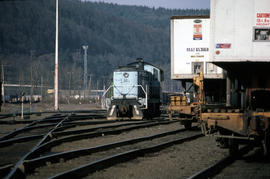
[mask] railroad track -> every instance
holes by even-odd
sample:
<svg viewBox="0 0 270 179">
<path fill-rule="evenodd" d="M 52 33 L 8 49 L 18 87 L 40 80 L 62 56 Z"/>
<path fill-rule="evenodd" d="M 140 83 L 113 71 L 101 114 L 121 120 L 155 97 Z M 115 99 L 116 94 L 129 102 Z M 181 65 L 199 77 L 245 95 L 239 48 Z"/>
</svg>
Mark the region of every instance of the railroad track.
<svg viewBox="0 0 270 179">
<path fill-rule="evenodd" d="M 81 166 L 63 172 L 55 175 L 49 178 L 56 178 L 77 177 L 82 177 L 92 173 L 98 170 L 104 169 L 113 165 L 131 160 L 144 155 L 147 154 L 159 151 L 165 148 L 188 141 L 196 139 L 202 136 L 201 134 L 197 134 L 189 137 L 182 138 L 180 139 L 176 139 L 168 142 L 164 142 L 159 144 L 148 147 L 137 149 L 130 150 L 112 155 L 93 161 Z"/>
<path fill-rule="evenodd" d="M 26 151 L 40 139 L 45 135 L 47 131 L 56 125 L 57 125 L 54 120 L 52 124 L 41 125 L 37 125 L 33 126 L 32 125 L 28 125 L 19 129 L 9 133 L 3 136 L 0 141 L 0 152 L 4 154 L 6 152 L 13 151 L 15 157 L 13 156 L 14 160 L 16 160 L 16 155 L 20 156 L 22 152 L 21 150 Z M 69 122 L 70 118 L 69 116 L 69 119 L 63 122 L 61 126 L 56 129 L 55 130 L 52 134 L 52 138 L 55 137 L 62 137 L 67 136 L 73 134 L 79 134 L 92 132 L 96 130 L 98 130 L 110 128 L 114 128 L 126 126 L 139 124 L 145 123 L 147 122 L 132 122 L 134 123 L 127 122 L 122 124 L 112 125 L 105 125 L 105 127 L 103 124 L 113 123 L 116 121 L 109 121 L 105 120 L 99 121 L 88 121 L 80 122 L 82 121 L 74 122 Z M 63 131 L 72 127 L 76 127 L 77 126 L 86 126 L 89 128 L 87 129 L 65 131 Z M 28 132 L 30 131 L 38 129 L 39 134 L 31 135 L 33 134 Z M 90 126 L 96 125 L 100 125 L 102 124 L 104 126 L 95 127 L 90 128 L 92 127 Z M 1 165 L 4 165 L 5 160 L 1 160 Z M 76 136 L 75 138 L 74 135 L 72 140 L 76 140 Z M 44 120 L 39 121 L 44 123 Z M 44 130 L 40 131 L 40 129 L 41 128 Z M 95 133 L 91 134 L 95 136 Z M 53 142 L 57 144 L 57 141 Z M 11 161 L 12 164 L 15 161 Z M 16 145 L 12 147 L 11 145 Z"/>
<path fill-rule="evenodd" d="M 62 113 L 45 120 L 41 120 L 34 124 L 29 124 L 14 133 L 7 134 L 0 141 L 0 151 L 5 149 L 9 150 L 18 145 L 24 146 L 28 151 L 20 154 L 20 158 L 0 166 L 0 178 L 15 178 L 50 178 L 83 177 L 94 178 L 99 175 L 103 176 L 104 171 L 111 170 L 118 170 L 117 166 L 128 166 L 127 170 L 133 162 L 139 159 L 152 160 L 152 155 L 159 157 L 167 150 L 169 151 L 176 147 L 181 148 L 180 153 L 172 154 L 168 153 L 169 156 L 174 155 L 185 155 L 190 153 L 192 157 L 194 142 L 199 150 L 201 143 L 201 136 L 205 144 L 206 139 L 196 130 L 186 131 L 178 121 L 169 121 L 162 117 L 154 120 L 132 121 L 108 121 L 98 113 L 94 113 L 88 114 Z M 190 176 L 192 169 L 184 172 L 186 174 L 180 176 Z M 208 165 L 205 164 L 200 164 L 200 170 Z M 205 178 L 213 176 L 206 173 Z M 211 162 L 214 159 L 209 159 L 208 166 Z M 224 159 L 224 161 L 229 161 L 232 159 Z M 196 158 L 200 155 L 197 151 Z M 198 178 L 204 177 L 204 175 L 200 175 Z M 217 167 L 212 167 L 217 171 Z"/>
<path fill-rule="evenodd" d="M 156 152 L 170 146 L 181 143 L 187 141 L 195 139 L 202 136 L 199 131 L 193 131 L 187 134 L 185 129 L 180 129 L 171 131 L 164 132 L 153 135 L 115 142 L 92 147 L 74 150 L 70 150 L 40 157 L 34 158 L 30 160 L 25 161 L 24 165 L 26 174 L 34 172 L 34 175 L 27 176 L 29 178 L 34 177 L 37 175 L 42 178 L 47 178 L 48 170 L 50 174 L 57 173 L 51 178 L 72 177 L 80 177 L 85 176 L 97 170 L 100 170 L 116 164 L 120 162 L 125 162 L 146 154 Z M 61 169 L 67 169 L 67 171 L 57 174 L 58 171 L 54 169 L 59 169 L 58 165 L 61 165 Z"/>
<path fill-rule="evenodd" d="M 49 117 L 47 117 L 38 120 L 34 120 L 30 123 L 26 125 L 4 135 L 0 137 L 0 152 L 2 156 L 6 156 L 1 158 L 0 169 L 0 173 L 5 170 L 8 162 L 13 168 L 15 163 L 20 159 L 23 155 L 32 150 L 37 147 L 41 144 L 50 140 L 54 132 L 60 132 L 75 126 L 82 125 L 100 124 L 109 123 L 113 123 L 107 120 L 99 121 L 93 121 L 92 119 L 96 117 L 105 119 L 105 116 L 95 114 L 82 115 L 78 115 L 63 113 L 65 114 L 55 114 Z M 88 119 L 92 121 L 84 121 Z M 45 137 L 46 135 L 46 139 L 42 139 Z"/>
<path fill-rule="evenodd" d="M 0 167 L 0 176 L 3 177 L 12 178 L 15 176 L 20 176 L 25 169 L 24 164 L 28 166 L 26 161 L 30 160 L 36 157 L 40 157 L 45 151 L 45 155 L 49 155 L 46 152 L 50 152 L 50 149 L 64 143 L 68 143 L 72 141 L 80 140 L 90 138 L 107 135 L 112 135 L 119 134 L 137 129 L 170 124 L 177 121 L 166 121 L 162 120 L 150 121 L 117 121 L 97 120 L 89 121 L 89 116 L 83 116 L 81 117 L 73 114 L 71 115 L 59 115 L 53 116 L 49 118 L 45 118 L 41 120 L 35 121 L 25 126 L 7 134 L 1 137 L 0 144 L 0 149 L 2 153 L 5 148 L 10 151 L 15 144 L 15 148 L 18 143 L 24 144 L 23 145 L 27 150 L 19 152 L 13 151 L 13 154 L 16 153 L 21 156 L 23 152 L 24 154 L 18 162 L 17 156 L 16 158 L 17 164 L 15 161 L 11 161 L 5 165 L 2 162 L 2 167 Z M 29 131 L 33 131 L 34 130 L 38 130 L 39 134 L 29 135 Z M 85 129 L 77 129 L 75 128 L 82 125 Z M 96 127 L 89 127 L 89 125 L 96 125 Z M 109 124 L 111 123 L 117 123 L 115 124 Z"/>
<path fill-rule="evenodd" d="M 64 116 L 58 123 L 45 134 L 44 135 L 42 139 L 37 142 L 31 150 L 21 157 L 19 161 L 15 164 L 9 173 L 6 177 L 7 178 L 16 178 L 21 173 L 23 169 L 22 168 L 24 160 L 33 152 L 43 143 L 51 139 L 52 132 L 56 130 L 59 126 L 61 126 L 64 121 L 67 120 L 68 120 L 68 116 Z M 25 128 L 22 128 L 22 129 L 18 131 L 20 131 Z"/>
</svg>

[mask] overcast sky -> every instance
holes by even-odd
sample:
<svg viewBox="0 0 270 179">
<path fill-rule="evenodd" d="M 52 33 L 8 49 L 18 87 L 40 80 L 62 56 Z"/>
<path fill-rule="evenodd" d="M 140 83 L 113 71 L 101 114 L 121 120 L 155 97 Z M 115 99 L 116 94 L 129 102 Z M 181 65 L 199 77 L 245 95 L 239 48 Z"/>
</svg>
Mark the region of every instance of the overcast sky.
<svg viewBox="0 0 270 179">
<path fill-rule="evenodd" d="M 157 8 L 160 7 L 168 8 L 173 9 L 193 8 L 197 9 L 201 9 L 210 8 L 210 0 L 87 0 L 90 1 L 99 1 L 104 2 L 115 3 L 125 5 L 139 5 L 153 7 Z"/>
</svg>

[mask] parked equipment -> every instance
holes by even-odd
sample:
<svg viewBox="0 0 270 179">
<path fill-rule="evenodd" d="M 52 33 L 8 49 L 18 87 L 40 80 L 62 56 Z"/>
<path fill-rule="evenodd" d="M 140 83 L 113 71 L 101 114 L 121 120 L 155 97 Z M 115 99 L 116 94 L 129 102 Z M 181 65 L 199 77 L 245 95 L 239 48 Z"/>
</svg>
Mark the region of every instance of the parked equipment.
<svg viewBox="0 0 270 179">
<path fill-rule="evenodd" d="M 220 103 L 224 102 L 225 95 L 224 84 L 225 82 L 223 70 L 212 63 L 209 62 L 209 51 L 210 21 L 209 16 L 173 16 L 171 19 L 171 80 L 179 80 L 182 85 L 182 89 L 178 92 L 182 95 L 175 96 L 171 96 L 171 103 L 168 107 L 168 114 L 171 119 L 178 119 L 186 128 L 190 128 L 193 122 L 198 122 L 200 119 L 200 105 L 207 103 Z"/>
<path fill-rule="evenodd" d="M 161 97 L 160 99 L 161 91 L 160 82 L 163 81 L 163 71 L 149 63 L 145 62 L 142 58 L 138 58 L 136 62 L 127 65 L 123 67 L 120 67 L 113 72 L 113 80 L 112 85 L 108 88 L 104 94 L 106 106 L 108 111 L 107 119 L 111 120 L 122 119 L 135 119 L 140 120 L 144 118 L 150 118 L 155 117 L 160 115 L 160 111 Z"/>
<path fill-rule="evenodd" d="M 269 154 L 270 148 L 270 108 L 269 104 L 270 96 L 270 52 L 269 48 L 270 42 L 270 0 L 218 0 L 220 1 L 211 0 L 211 13 L 210 50 L 210 58 L 215 65 L 227 70 L 226 91 L 226 106 L 220 107 L 212 107 L 204 106 L 201 113 L 202 127 L 204 134 L 209 135 L 215 135 L 220 146 L 230 148 L 231 155 L 237 152 L 239 143 L 249 143 L 251 142 L 260 143 L 264 150 L 265 154 Z"/>
</svg>

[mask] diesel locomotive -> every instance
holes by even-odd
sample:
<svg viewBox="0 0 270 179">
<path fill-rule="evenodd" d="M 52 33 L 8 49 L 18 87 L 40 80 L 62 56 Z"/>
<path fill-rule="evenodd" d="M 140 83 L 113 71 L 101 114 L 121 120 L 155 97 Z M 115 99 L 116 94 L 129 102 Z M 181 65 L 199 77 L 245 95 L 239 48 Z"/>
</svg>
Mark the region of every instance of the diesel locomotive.
<svg viewBox="0 0 270 179">
<path fill-rule="evenodd" d="M 106 91 L 103 96 L 105 97 L 105 104 L 108 112 L 107 117 L 108 120 L 131 119 L 140 120 L 144 118 L 149 118 L 156 117 L 160 115 L 160 107 L 161 101 L 160 97 L 161 93 L 161 86 L 160 84 L 163 79 L 163 70 L 149 63 L 145 62 L 142 58 L 138 58 L 135 62 L 128 64 L 125 66 L 117 68 L 113 73 L 113 79 L 112 84 Z"/>
</svg>

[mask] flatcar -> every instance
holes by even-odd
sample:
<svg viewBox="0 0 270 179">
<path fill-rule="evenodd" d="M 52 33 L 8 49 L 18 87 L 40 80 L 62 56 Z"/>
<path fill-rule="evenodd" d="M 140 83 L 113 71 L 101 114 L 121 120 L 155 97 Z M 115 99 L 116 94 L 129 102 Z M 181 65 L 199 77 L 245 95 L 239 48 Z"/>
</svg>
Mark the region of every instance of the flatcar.
<svg viewBox="0 0 270 179">
<path fill-rule="evenodd" d="M 203 106 L 201 116 L 202 126 L 203 132 L 207 135 L 216 135 L 218 144 L 223 148 L 228 147 L 231 154 L 236 155 L 239 148 L 239 144 L 248 144 L 252 143 L 259 144 L 263 149 L 265 155 L 270 153 L 270 77 L 270 52 L 269 48 L 270 42 L 270 23 L 263 23 L 269 21 L 270 9 L 265 7 L 270 7 L 270 0 L 253 0 L 249 1 L 243 0 L 236 0 L 232 3 L 226 0 L 221 0 L 217 1 L 211 0 L 211 29 L 210 58 L 214 64 L 226 70 L 227 71 L 226 88 L 226 106 L 222 107 L 213 107 Z"/>
<path fill-rule="evenodd" d="M 144 118 L 149 118 L 156 117 L 160 115 L 161 96 L 161 87 L 160 82 L 163 81 L 163 70 L 149 63 L 145 62 L 142 58 L 138 58 L 136 61 L 125 66 L 117 68 L 113 73 L 113 79 L 112 84 L 106 91 L 103 96 L 105 97 L 105 104 L 107 108 L 107 119 L 110 120 L 129 119 L 140 120 Z"/>
</svg>

